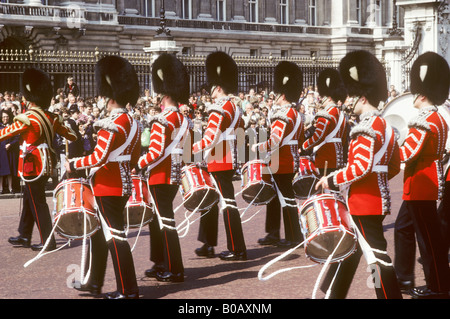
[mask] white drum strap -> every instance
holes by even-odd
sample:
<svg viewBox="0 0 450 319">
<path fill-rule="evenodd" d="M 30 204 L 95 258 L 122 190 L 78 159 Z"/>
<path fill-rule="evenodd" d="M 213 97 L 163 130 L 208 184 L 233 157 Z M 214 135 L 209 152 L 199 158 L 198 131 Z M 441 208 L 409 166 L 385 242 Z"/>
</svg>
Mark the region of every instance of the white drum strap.
<svg viewBox="0 0 450 319">
<path fill-rule="evenodd" d="M 374 164 L 372 170 L 374 172 L 382 172 L 387 173 L 388 171 L 388 166 L 386 165 L 379 165 L 380 162 L 383 156 L 384 156 L 389 145 L 392 137 L 392 133 L 393 131 L 390 125 L 386 122 L 386 126 L 385 141 L 383 145 L 377 153 L 375 154 L 374 159 Z"/>
<path fill-rule="evenodd" d="M 293 140 L 293 138 L 297 132 L 300 125 L 302 121 L 302 119 L 301 117 L 297 117 L 296 120 L 296 122 L 293 129 L 289 135 L 284 139 L 280 146 L 280 147 L 286 145 L 296 145 L 298 144 L 298 140 Z"/>
<path fill-rule="evenodd" d="M 111 227 L 107 224 L 103 217 L 101 213 L 99 213 L 99 217 L 101 222 L 102 228 L 105 238 L 107 242 L 113 239 L 116 239 L 120 241 L 127 241 L 126 232 L 125 230 L 123 231 L 118 230 Z"/>
<path fill-rule="evenodd" d="M 190 221 L 190 218 L 196 214 L 199 208 L 212 190 L 211 188 L 208 188 L 207 192 L 206 192 L 198 206 L 193 211 L 188 214 L 188 211 L 185 211 L 185 217 L 184 221 L 181 222 L 176 229 L 179 235 L 179 239 L 185 237 L 188 233 L 191 225 L 203 217 L 211 211 L 211 209 L 204 213 L 201 213 L 199 217 L 198 217 L 192 221 Z M 181 234 L 182 231 L 184 231 L 184 234 Z M 182 205 L 183 205 L 185 201 L 183 201 Z M 178 209 L 181 205 L 177 208 Z M 183 225 L 186 224 L 185 226 Z"/>
<path fill-rule="evenodd" d="M 339 138 L 335 138 L 336 135 L 341 127 L 345 117 L 343 114 L 343 112 L 341 110 L 338 122 L 336 126 L 332 132 L 328 135 L 325 138 L 321 143 L 313 148 L 313 153 L 315 153 L 325 144 L 332 142 L 340 142 L 343 140 Z"/>
<path fill-rule="evenodd" d="M 240 114 L 236 106 L 236 110 L 235 115 L 231 124 L 219 137 L 216 143 L 209 148 L 204 151 L 204 160 L 206 161 L 209 157 L 212 150 L 216 145 L 225 140 L 235 140 L 236 138 L 235 131 L 235 127 L 240 117 Z"/>
<path fill-rule="evenodd" d="M 369 265 L 377 263 L 381 264 L 387 267 L 392 267 L 393 265 L 392 263 L 388 263 L 376 257 L 374 253 L 375 252 L 379 254 L 386 254 L 386 256 L 388 252 L 375 249 L 372 248 L 367 242 L 361 233 L 353 220 L 353 218 L 350 218 L 351 223 L 357 234 L 358 243 L 359 243 L 364 256 L 366 260 Z"/>
<path fill-rule="evenodd" d="M 175 152 L 178 154 L 180 153 L 179 149 L 175 149 L 176 145 L 178 145 L 181 140 L 185 134 L 187 130 L 188 126 L 188 121 L 184 120 L 175 138 L 168 147 L 164 150 L 164 154 L 157 161 L 150 164 L 148 168 L 148 170 L 150 170 L 155 167 L 168 157 L 170 155 Z"/>
</svg>

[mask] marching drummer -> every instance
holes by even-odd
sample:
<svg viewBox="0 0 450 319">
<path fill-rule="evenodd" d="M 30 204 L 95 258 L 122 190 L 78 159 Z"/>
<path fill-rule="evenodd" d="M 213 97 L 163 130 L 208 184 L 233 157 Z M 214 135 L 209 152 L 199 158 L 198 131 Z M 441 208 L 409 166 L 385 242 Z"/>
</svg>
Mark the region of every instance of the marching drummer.
<svg viewBox="0 0 450 319">
<path fill-rule="evenodd" d="M 428 52 L 419 56 L 413 64 L 410 75 L 411 81 L 411 92 L 414 96 L 413 106 L 419 110 L 419 114 L 408 123 L 409 130 L 405 140 L 400 148 L 400 157 L 405 166 L 403 194 L 403 203 L 396 220 L 395 227 L 395 248 L 396 254 L 395 265 L 400 281 L 414 281 L 414 267 L 416 246 L 414 237 L 416 237 L 422 260 L 426 283 L 426 287 L 416 287 L 410 290 L 410 294 L 415 298 L 447 298 L 450 287 L 450 273 L 447 256 L 448 248 L 441 234 L 437 211 L 437 201 L 442 199 L 444 183 L 443 167 L 441 161 L 444 155 L 448 132 L 448 128 L 444 118 L 438 111 L 438 106 L 444 103 L 448 95 L 449 89 L 450 73 L 447 61 L 439 55 L 433 52 Z"/>
<path fill-rule="evenodd" d="M 214 99 L 214 103 L 207 107 L 208 121 L 203 139 L 193 145 L 193 154 L 204 152 L 208 170 L 211 174 L 221 194 L 224 223 L 226 232 L 228 251 L 222 252 L 219 256 L 222 260 L 233 261 L 247 259 L 247 253 L 240 216 L 236 202 L 233 181 L 233 177 L 238 166 L 237 144 L 236 137 L 237 129 L 243 129 L 242 110 L 231 101 L 229 94 L 235 94 L 238 89 L 238 69 L 234 60 L 226 53 L 218 51 L 207 56 L 206 63 L 207 81 L 211 88 L 210 96 Z M 216 204 L 208 212 L 204 212 L 200 221 L 198 240 L 204 244 L 195 251 L 198 256 L 207 257 L 214 257 L 214 248 L 217 244 L 218 224 L 218 205 Z"/>
<path fill-rule="evenodd" d="M 300 97 L 303 83 L 301 70 L 295 63 L 283 61 L 276 66 L 274 77 L 274 90 L 277 95 L 274 105 L 274 111 L 270 116 L 271 128 L 271 134 L 267 141 L 254 145 L 252 151 L 258 150 L 262 153 L 270 152 L 270 169 L 278 196 L 273 199 L 267 204 L 266 215 L 266 237 L 258 240 L 261 245 L 291 246 L 300 243 L 303 237 L 300 228 L 298 216 L 298 210 L 292 183 L 295 174 L 299 169 L 299 147 L 303 141 L 303 128 L 304 120 L 302 114 L 297 111 L 295 107 Z M 283 219 L 285 231 L 285 240 L 280 240 L 281 209 L 283 213 Z"/>
<path fill-rule="evenodd" d="M 302 148 L 305 151 L 312 151 L 313 160 L 315 167 L 319 169 L 320 175 L 324 175 L 325 165 L 328 173 L 344 167 L 344 152 L 346 151 L 343 146 L 346 142 L 347 120 L 343 111 L 336 105 L 339 101 L 344 102 L 347 96 L 346 89 L 342 82 L 339 72 L 335 69 L 327 68 L 320 72 L 317 81 L 318 91 L 322 99 L 320 109 L 316 114 L 314 118 L 315 124 L 314 134 L 303 143 Z"/>
<path fill-rule="evenodd" d="M 101 223 L 101 230 L 96 232 L 91 238 L 91 247 L 92 253 L 90 274 L 86 283 L 79 283 L 73 287 L 81 291 L 87 291 L 95 295 L 100 294 L 104 282 L 108 253 L 108 249 L 111 254 L 116 280 L 117 291 L 104 295 L 108 299 L 134 299 L 139 298 L 139 293 L 132 254 L 124 229 L 124 209 L 131 194 L 133 186 L 131 174 L 131 170 L 137 163 L 140 153 L 140 137 L 141 133 L 138 123 L 128 113 L 126 107 L 128 103 L 135 105 L 139 96 L 139 85 L 136 73 L 132 65 L 126 60 L 117 56 L 107 56 L 99 61 L 96 66 L 95 73 L 97 87 L 101 96 L 107 97 L 106 108 L 110 115 L 106 118 L 95 122 L 94 127 L 98 132 L 97 144 L 92 154 L 84 157 L 71 159 L 65 163 L 66 168 L 69 173 L 76 170 L 90 169 L 90 181 L 98 209 Z"/>
<path fill-rule="evenodd" d="M 162 54 L 155 61 L 152 67 L 152 81 L 155 92 L 162 95 L 161 103 L 164 107 L 163 112 L 149 119 L 150 135 L 150 144 L 147 153 L 140 157 L 138 165 L 139 169 L 149 169 L 148 185 L 156 217 L 149 223 L 150 233 L 150 260 L 154 262 L 154 266 L 146 271 L 145 275 L 164 282 L 184 282 L 184 269 L 180 244 L 174 216 L 173 203 L 181 183 L 181 171 L 183 163 L 183 149 L 186 142 L 191 143 L 191 139 L 189 135 L 192 123 L 180 112 L 179 105 L 188 102 L 189 96 L 189 78 L 186 68 L 176 57 L 170 54 Z"/>
<path fill-rule="evenodd" d="M 41 250 L 46 241 L 52 236 L 45 249 L 52 250 L 56 248 L 56 243 L 52 233 L 52 224 L 51 217 L 45 194 L 46 183 L 56 164 L 56 154 L 52 147 L 53 140 L 56 133 L 72 141 L 76 140 L 76 133 L 64 125 L 62 117 L 47 111 L 51 101 L 53 89 L 49 76 L 40 70 L 32 68 L 25 71 L 23 75 L 21 85 L 24 96 L 28 103 L 27 112 L 17 115 L 14 119 L 14 123 L 0 131 L 0 141 L 20 134 L 20 152 L 18 170 L 18 174 L 25 183 L 24 192 L 24 201 L 19 226 L 19 236 L 9 238 L 8 242 L 15 246 L 30 247 L 34 250 Z M 38 228 L 41 244 L 30 245 L 34 222 Z"/>
<path fill-rule="evenodd" d="M 359 231 L 357 251 L 343 261 L 338 268 L 337 263 L 331 266 L 321 290 L 330 291 L 330 298 L 345 299 L 363 252 L 372 268 L 376 295 L 380 299 L 402 298 L 390 257 L 387 253 L 387 243 L 384 237 L 382 223 L 386 215 L 390 213 L 390 192 L 388 184 L 388 180 L 400 172 L 399 146 L 396 141 L 394 131 L 380 115 L 377 109 L 379 103 L 387 99 L 387 90 L 386 75 L 382 64 L 369 52 L 360 50 L 349 53 L 341 60 L 339 70 L 350 97 L 355 97 L 354 111 L 361 119 L 360 123 L 353 128 L 350 134 L 351 141 L 349 147 L 348 163 L 345 167 L 321 178 L 315 187 L 336 190 L 340 187 L 348 187 L 348 209 Z"/>
</svg>

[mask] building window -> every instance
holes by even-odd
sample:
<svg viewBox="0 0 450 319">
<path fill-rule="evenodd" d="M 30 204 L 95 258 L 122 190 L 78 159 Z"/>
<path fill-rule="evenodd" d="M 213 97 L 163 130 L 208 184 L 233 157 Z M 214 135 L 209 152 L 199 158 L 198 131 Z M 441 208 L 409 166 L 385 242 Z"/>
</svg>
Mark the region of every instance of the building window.
<svg viewBox="0 0 450 319">
<path fill-rule="evenodd" d="M 258 0 L 250 0 L 248 1 L 249 5 L 249 22 L 258 22 Z"/>
<path fill-rule="evenodd" d="M 289 56 L 289 50 L 283 50 L 282 48 L 281 53 L 281 57 L 284 58 L 288 58 Z"/>
<path fill-rule="evenodd" d="M 316 4 L 316 0 L 309 0 L 309 24 L 312 26 L 316 26 L 317 24 L 317 15 Z"/>
<path fill-rule="evenodd" d="M 226 21 L 226 0 L 217 0 L 217 20 L 220 21 Z"/>
<path fill-rule="evenodd" d="M 185 19 L 192 19 L 192 0 L 182 0 L 182 18 Z"/>
<path fill-rule="evenodd" d="M 368 6 L 367 9 L 368 16 L 366 24 L 371 25 L 381 26 L 382 24 L 382 7 L 381 0 L 372 0 Z"/>
<path fill-rule="evenodd" d="M 280 0 L 280 23 L 283 24 L 289 24 L 289 5 L 288 0 Z"/>
<path fill-rule="evenodd" d="M 356 19 L 359 25 L 361 25 L 362 20 L 361 11 L 361 0 L 356 0 Z"/>
<path fill-rule="evenodd" d="M 155 0 L 143 0 L 144 4 L 143 7 L 144 11 L 143 15 L 146 17 L 156 17 L 155 10 Z"/>
<path fill-rule="evenodd" d="M 189 56 L 192 54 L 192 51 L 190 47 L 183 47 L 182 50 L 182 55 Z"/>
<path fill-rule="evenodd" d="M 250 55 L 251 57 L 255 57 L 258 56 L 258 49 L 250 49 Z"/>
</svg>

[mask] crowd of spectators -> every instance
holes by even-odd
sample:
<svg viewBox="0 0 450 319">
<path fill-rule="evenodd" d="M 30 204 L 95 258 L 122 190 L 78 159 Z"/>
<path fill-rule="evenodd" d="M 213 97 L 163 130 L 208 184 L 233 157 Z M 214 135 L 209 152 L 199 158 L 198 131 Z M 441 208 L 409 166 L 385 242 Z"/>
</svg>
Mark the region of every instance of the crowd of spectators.
<svg viewBox="0 0 450 319">
<path fill-rule="evenodd" d="M 56 136 L 54 146 L 58 153 L 66 155 L 72 158 L 86 155 L 92 152 L 96 144 L 96 135 L 92 124 L 108 115 L 105 106 L 105 100 L 102 96 L 88 97 L 83 97 L 73 78 L 69 78 L 65 86 L 57 90 L 56 96 L 52 100 L 49 110 L 62 116 L 67 125 L 71 126 L 78 136 L 78 140 L 67 145 L 61 137 Z M 267 90 L 258 90 L 250 89 L 249 92 L 242 92 L 230 98 L 243 110 L 243 120 L 245 124 L 247 149 L 257 142 L 262 133 L 266 137 L 270 135 L 269 115 L 276 99 L 275 93 Z M 17 161 L 19 152 L 18 136 L 0 143 L 0 187 L 1 193 L 20 192 L 19 182 L 17 178 Z M 146 89 L 135 106 L 127 105 L 128 113 L 140 122 L 142 130 L 141 150 L 144 154 L 149 144 L 149 118 L 163 111 L 160 96 L 152 96 L 150 91 Z M 191 94 L 188 104 L 180 105 L 180 111 L 192 120 L 197 136 L 202 136 L 207 124 L 208 117 L 206 110 L 213 101 L 205 89 Z M 311 134 L 313 130 L 313 119 L 319 108 L 321 99 L 316 87 L 307 87 L 303 91 L 300 99 L 296 106 L 299 112 L 304 113 L 305 123 L 305 136 Z M 5 92 L 0 95 L 0 107 L 2 119 L 0 128 L 10 125 L 16 115 L 26 110 L 26 102 L 19 93 Z M 352 112 L 351 101 L 340 101 L 339 103 L 346 114 L 351 128 L 359 120 Z M 396 91 L 392 87 L 391 92 Z"/>
</svg>

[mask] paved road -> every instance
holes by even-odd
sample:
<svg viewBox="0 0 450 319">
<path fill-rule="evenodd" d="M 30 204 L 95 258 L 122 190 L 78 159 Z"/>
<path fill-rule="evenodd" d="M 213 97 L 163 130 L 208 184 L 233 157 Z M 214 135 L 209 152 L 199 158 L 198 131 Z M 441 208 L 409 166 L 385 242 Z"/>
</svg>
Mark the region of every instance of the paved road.
<svg viewBox="0 0 450 319">
<path fill-rule="evenodd" d="M 198 258 L 193 251 L 200 245 L 197 239 L 198 223 L 193 223 L 187 235 L 181 238 L 181 244 L 186 277 L 184 283 L 174 284 L 162 283 L 143 277 L 144 271 L 151 266 L 149 259 L 149 235 L 147 227 L 138 235 L 137 230 L 130 232 L 129 241 L 132 246 L 136 244 L 133 252 L 137 277 L 141 295 L 143 299 L 163 299 L 180 300 L 211 299 L 237 300 L 242 299 L 305 299 L 312 298 L 317 279 L 323 267 L 314 263 L 306 257 L 302 248 L 296 250 L 284 259 L 276 263 L 267 270 L 266 276 L 278 270 L 293 267 L 303 267 L 284 272 L 266 281 L 258 280 L 258 272 L 262 267 L 285 251 L 278 248 L 258 246 L 257 239 L 264 236 L 264 225 L 265 215 L 263 210 L 243 225 L 248 251 L 248 260 L 239 262 L 223 262 L 219 258 L 207 259 Z M 38 254 L 30 249 L 12 247 L 6 240 L 11 236 L 16 236 L 21 202 L 20 198 L 0 198 L 0 299 L 92 299 L 67 286 L 78 273 L 82 248 L 81 241 L 72 242 L 70 246 L 44 256 L 25 268 L 24 264 Z M 374 290 L 367 285 L 369 274 L 366 262 L 362 259 L 348 295 L 348 299 L 376 299 Z M 393 202 L 393 214 L 385 219 L 385 235 L 389 243 L 388 250 L 393 258 L 393 228 L 396 215 L 401 203 L 401 184 L 402 176 L 397 176 L 391 183 Z M 115 291 L 115 283 L 112 265 L 109 260 L 103 292 Z M 226 243 L 224 229 L 220 219 L 219 245 L 216 249 L 216 254 L 226 249 Z M 424 284 L 423 272 L 421 266 L 416 264 L 416 282 L 419 286 Z M 258 211 L 261 207 L 253 207 L 243 216 L 244 220 Z M 180 209 L 176 216 L 179 223 L 184 219 L 184 210 Z M 238 206 L 247 207 L 242 198 L 238 196 Z M 58 247 L 66 242 L 62 237 L 57 237 Z M 38 243 L 38 236 L 35 229 L 33 243 Z M 240 181 L 235 181 L 236 191 L 240 190 Z M 323 292 L 317 291 L 316 298 L 324 297 Z M 48 204 L 53 208 L 52 198 L 48 196 Z M 181 203 L 181 198 L 177 197 L 175 207 Z"/>
</svg>

